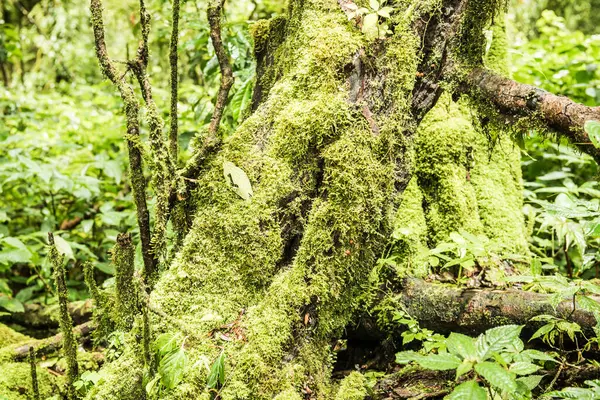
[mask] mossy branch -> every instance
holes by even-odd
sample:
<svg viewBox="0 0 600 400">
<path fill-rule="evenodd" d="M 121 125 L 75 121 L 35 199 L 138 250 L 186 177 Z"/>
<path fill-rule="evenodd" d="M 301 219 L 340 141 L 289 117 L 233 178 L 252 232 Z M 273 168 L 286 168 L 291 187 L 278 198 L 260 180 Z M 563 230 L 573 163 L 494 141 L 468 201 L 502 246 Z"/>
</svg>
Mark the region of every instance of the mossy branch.
<svg viewBox="0 0 600 400">
<path fill-rule="evenodd" d="M 152 276 L 156 269 L 157 261 L 152 251 L 151 244 L 149 213 L 146 200 L 146 180 L 143 173 L 142 155 L 139 147 L 134 140 L 140 136 L 139 115 L 139 106 L 132 87 L 126 82 L 125 77 L 120 75 L 114 63 L 110 58 L 106 47 L 104 26 L 102 13 L 103 9 L 101 0 L 90 0 L 91 19 L 97 56 L 103 73 L 118 89 L 123 100 L 126 116 L 127 136 L 134 139 L 127 139 L 132 188 L 134 200 L 136 207 L 138 227 L 139 227 L 143 261 L 146 276 Z"/>
<path fill-rule="evenodd" d="M 166 252 L 166 227 L 169 216 L 169 199 L 172 188 L 172 181 L 169 177 L 175 176 L 173 162 L 167 148 L 163 134 L 164 123 L 152 95 L 152 88 L 147 71 L 149 53 L 148 46 L 148 37 L 150 29 L 150 16 L 147 11 L 144 0 L 140 0 L 140 19 L 142 27 L 142 39 L 139 46 L 136 59 L 129 62 L 128 65 L 133 72 L 140 86 L 141 91 L 148 110 L 146 117 L 150 132 L 149 136 L 153 159 L 152 172 L 152 179 L 157 199 L 155 209 L 155 222 L 151 240 L 153 255 L 157 258 Z M 155 278 L 151 275 L 146 275 L 151 289 L 151 281 Z"/>
<path fill-rule="evenodd" d="M 192 179 L 196 178 L 199 171 L 208 156 L 213 153 L 220 145 L 220 138 L 218 132 L 219 127 L 227 101 L 229 92 L 234 82 L 233 71 L 229 60 L 229 56 L 225 50 L 221 36 L 221 18 L 225 0 L 211 0 L 208 5 L 207 13 L 210 30 L 210 36 L 219 64 L 221 75 L 220 86 L 206 137 L 202 145 L 187 163 L 181 174 L 184 177 Z"/>
<path fill-rule="evenodd" d="M 117 241 L 113 248 L 112 261 L 115 267 L 116 295 L 115 303 L 116 319 L 118 328 L 122 330 L 127 331 L 131 329 L 135 317 L 138 313 L 138 291 L 134 281 L 134 256 L 135 250 L 129 234 L 118 234 Z"/>
<path fill-rule="evenodd" d="M 38 357 L 55 353 L 63 347 L 64 341 L 64 336 L 62 332 L 53 336 L 42 339 L 36 339 L 28 342 L 15 348 L 10 357 L 17 361 L 25 360 L 28 356 L 29 352 L 29 348 L 33 348 L 35 353 Z M 89 321 L 72 328 L 72 336 L 79 342 L 87 342 L 90 338 L 91 334 L 97 329 L 97 325 L 93 322 Z"/>
<path fill-rule="evenodd" d="M 172 21 L 172 28 L 170 44 L 170 52 L 169 59 L 170 63 L 171 91 L 171 105 L 170 112 L 171 114 L 169 140 L 169 146 L 172 160 L 176 165 L 178 156 L 178 46 L 179 24 L 180 2 L 179 0 L 173 0 Z"/>
<path fill-rule="evenodd" d="M 600 164 L 600 150 L 594 146 L 584 128 L 585 123 L 590 120 L 600 121 L 600 107 L 590 107 L 577 103 L 566 97 L 553 94 L 533 86 L 519 83 L 482 68 L 475 68 L 468 76 L 466 83 L 468 92 L 492 103 L 500 113 L 509 118 L 517 120 L 524 117 L 531 117 L 533 123 L 542 124 L 552 131 L 557 132 L 559 136 L 566 138 L 577 146 L 581 151 L 590 155 Z"/>
<path fill-rule="evenodd" d="M 32 386 L 32 400 L 40 400 L 39 385 L 37 374 L 35 355 L 33 347 L 29 347 L 29 360 L 31 372 Z"/>
<path fill-rule="evenodd" d="M 48 235 L 49 249 L 49 258 L 53 268 L 55 282 L 57 290 L 57 295 L 60 308 L 60 328 L 63 335 L 63 347 L 67 362 L 67 391 L 69 399 L 75 398 L 75 394 L 73 384 L 78 377 L 77 347 L 77 343 L 74 337 L 72 329 L 73 323 L 70 315 L 68 311 L 68 293 L 66 285 L 64 262 L 64 256 L 58 253 L 55 243 L 53 233 L 49 231 Z"/>
<path fill-rule="evenodd" d="M 83 264 L 84 276 L 84 280 L 95 303 L 96 307 L 102 308 L 105 302 L 104 296 L 98 287 L 94 275 L 94 267 L 92 263 L 88 262 Z"/>
</svg>

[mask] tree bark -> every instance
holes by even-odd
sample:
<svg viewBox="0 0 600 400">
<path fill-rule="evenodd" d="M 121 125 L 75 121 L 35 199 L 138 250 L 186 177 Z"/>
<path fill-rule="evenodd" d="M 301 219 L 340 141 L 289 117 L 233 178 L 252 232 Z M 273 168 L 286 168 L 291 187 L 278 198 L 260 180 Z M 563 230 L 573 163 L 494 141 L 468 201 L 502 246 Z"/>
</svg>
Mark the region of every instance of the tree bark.
<svg viewBox="0 0 600 400">
<path fill-rule="evenodd" d="M 461 288 L 428 282 L 418 279 L 410 278 L 405 280 L 401 293 L 401 300 L 412 317 L 418 320 L 421 326 L 441 332 L 457 331 L 472 335 L 476 335 L 496 326 L 508 324 L 528 325 L 532 327 L 537 326 L 529 320 L 538 315 L 546 314 L 569 320 L 578 323 L 586 334 L 593 334 L 593 328 L 597 325 L 593 313 L 579 309 L 574 303 L 573 299 L 565 299 L 554 309 L 551 304 L 551 295 L 513 289 L 502 290 Z M 591 296 L 593 300 L 600 303 L 600 296 Z"/>
<path fill-rule="evenodd" d="M 544 125 L 575 144 L 581 151 L 590 155 L 598 162 L 600 162 L 600 150 L 592 144 L 588 134 L 584 131 L 584 126 L 587 121 L 594 120 L 600 122 L 600 107 L 590 107 L 579 104 L 566 97 L 555 95 L 533 86 L 519 83 L 484 69 L 476 68 L 469 75 L 467 80 L 471 93 L 475 94 L 492 103 L 498 110 L 509 118 L 518 119 L 524 117 L 533 117 L 532 122 Z"/>
</svg>

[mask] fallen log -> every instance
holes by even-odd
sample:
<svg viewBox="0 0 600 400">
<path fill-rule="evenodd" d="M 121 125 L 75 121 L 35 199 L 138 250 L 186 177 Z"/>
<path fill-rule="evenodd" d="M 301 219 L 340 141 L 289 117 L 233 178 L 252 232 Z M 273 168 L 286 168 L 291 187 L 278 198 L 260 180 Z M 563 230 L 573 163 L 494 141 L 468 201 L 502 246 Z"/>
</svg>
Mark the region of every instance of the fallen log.
<svg viewBox="0 0 600 400">
<path fill-rule="evenodd" d="M 36 329 L 51 328 L 58 328 L 59 324 L 59 309 L 58 304 L 47 305 L 37 304 L 24 304 L 24 312 L 15 312 L 1 318 L 2 322 L 11 322 L 19 325 Z M 68 310 L 75 324 L 79 325 L 91 319 L 94 306 L 91 298 L 86 300 L 72 302 L 68 304 Z"/>
<path fill-rule="evenodd" d="M 409 314 L 420 323 L 421 327 L 427 328 L 440 332 L 448 332 L 453 331 L 473 335 L 481 333 L 490 328 L 501 325 L 512 324 L 527 325 L 533 328 L 536 324 L 530 322 L 531 318 L 544 314 L 550 315 L 560 318 L 567 319 L 580 325 L 584 333 L 592 333 L 596 322 L 592 313 L 578 308 L 572 299 L 565 299 L 554 309 L 551 304 L 551 294 L 544 294 L 514 289 L 501 290 L 486 288 L 464 288 L 431 282 L 413 278 L 406 278 L 403 283 L 400 295 L 401 300 Z M 600 304 L 600 299 L 597 295 L 589 297 Z"/>
<path fill-rule="evenodd" d="M 59 333 L 55 335 L 44 339 L 36 339 L 25 343 L 21 343 L 12 350 L 11 353 L 12 358 L 17 361 L 23 360 L 29 356 L 30 346 L 34 349 L 35 356 L 39 357 L 59 351 L 62 347 L 63 343 L 63 333 Z M 90 337 L 92 332 L 96 329 L 96 324 L 92 321 L 88 321 L 73 328 L 73 333 L 77 341 L 84 344 Z"/>
</svg>

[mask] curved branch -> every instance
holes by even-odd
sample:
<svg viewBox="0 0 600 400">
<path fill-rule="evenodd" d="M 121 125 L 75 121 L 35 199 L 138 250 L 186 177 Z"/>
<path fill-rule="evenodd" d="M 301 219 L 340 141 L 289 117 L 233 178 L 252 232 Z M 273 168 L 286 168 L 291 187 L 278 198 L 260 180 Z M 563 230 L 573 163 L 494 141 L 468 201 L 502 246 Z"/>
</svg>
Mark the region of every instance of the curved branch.
<svg viewBox="0 0 600 400">
<path fill-rule="evenodd" d="M 588 135 L 584 129 L 584 124 L 590 120 L 600 121 L 600 107 L 590 107 L 579 104 L 566 97 L 556 95 L 530 85 L 522 84 L 494 73 L 486 69 L 476 68 L 469 75 L 467 79 L 468 91 L 475 95 L 479 94 L 493 103 L 502 114 L 515 117 L 533 117 L 538 122 L 568 139 L 583 152 L 589 154 L 600 164 L 600 150 L 593 146 Z"/>
</svg>

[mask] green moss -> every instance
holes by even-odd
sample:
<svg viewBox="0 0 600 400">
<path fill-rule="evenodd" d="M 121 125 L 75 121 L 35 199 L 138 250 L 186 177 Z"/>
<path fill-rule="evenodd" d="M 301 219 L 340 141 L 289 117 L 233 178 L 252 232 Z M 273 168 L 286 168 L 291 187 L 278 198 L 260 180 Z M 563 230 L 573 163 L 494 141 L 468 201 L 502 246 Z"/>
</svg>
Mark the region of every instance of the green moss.
<svg viewBox="0 0 600 400">
<path fill-rule="evenodd" d="M 131 329 L 135 317 L 139 310 L 138 297 L 138 289 L 134 279 L 134 256 L 135 250 L 129 234 L 119 234 L 112 253 L 112 262 L 115 267 L 115 320 L 119 329 L 127 331 Z"/>
<path fill-rule="evenodd" d="M 473 234 L 483 234 L 494 241 L 508 246 L 505 252 L 527 254 L 527 238 L 522 211 L 522 181 L 520 167 L 520 152 L 511 140 L 510 133 L 488 127 L 484 129 L 477 123 L 475 113 L 466 101 L 455 103 L 451 101 L 449 95 L 444 95 L 420 125 L 416 139 L 414 177 L 403 194 L 396 223 L 397 254 L 407 255 L 408 262 L 401 262 L 400 274 L 419 272 L 414 270 L 414 266 L 423 265 L 424 246 L 433 247 L 439 242 L 448 240 L 448 234 L 463 228 Z M 492 27 L 493 39 L 487 58 L 487 65 L 499 71 L 506 71 L 506 38 L 501 18 L 499 23 Z"/>
<path fill-rule="evenodd" d="M 25 341 L 29 339 L 29 337 L 22 334 L 10 328 L 5 325 L 0 323 L 0 348 L 11 345 L 20 343 Z"/>
<path fill-rule="evenodd" d="M 86 399 L 103 400 L 138 400 L 145 397 L 145 391 L 142 383 L 144 367 L 139 361 L 140 356 L 129 353 L 125 353 L 115 361 L 106 364 L 101 371 L 103 377 L 88 393 Z"/>
<path fill-rule="evenodd" d="M 458 38 L 457 55 L 461 62 L 470 67 L 480 65 L 484 59 L 486 46 L 485 32 L 493 23 L 496 18 L 503 18 L 507 5 L 507 0 L 475 0 L 468 3 L 466 12 L 463 17 Z"/>
<path fill-rule="evenodd" d="M 362 400 L 367 397 L 368 393 L 366 387 L 366 379 L 363 375 L 355 371 L 343 379 L 334 400 Z"/>
<path fill-rule="evenodd" d="M 423 268 L 428 248 L 428 229 L 423 206 L 423 194 L 419 186 L 417 178 L 412 178 L 407 187 L 402 194 L 400 206 L 398 209 L 393 236 L 395 241 L 393 251 L 400 257 L 395 261 L 398 265 L 397 272 L 398 276 L 423 276 L 427 274 L 427 269 Z"/>
<path fill-rule="evenodd" d="M 9 400 L 29 400 L 33 394 L 30 365 L 26 362 L 20 363 L 8 363 L 0 364 L 0 397 Z M 40 397 L 44 399 L 59 393 L 59 388 L 63 385 L 64 379 L 51 374 L 44 368 L 37 366 L 37 375 Z"/>
</svg>

